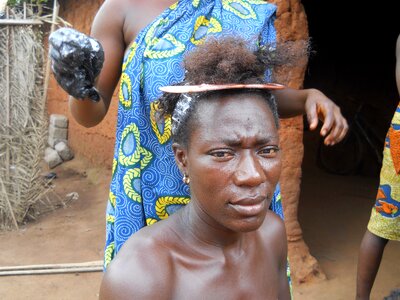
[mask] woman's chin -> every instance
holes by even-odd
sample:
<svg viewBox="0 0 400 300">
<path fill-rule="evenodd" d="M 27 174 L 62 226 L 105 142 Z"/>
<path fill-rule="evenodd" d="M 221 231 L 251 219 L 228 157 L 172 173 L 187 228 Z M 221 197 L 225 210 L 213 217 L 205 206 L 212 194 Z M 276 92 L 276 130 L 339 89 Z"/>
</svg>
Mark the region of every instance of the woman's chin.
<svg viewBox="0 0 400 300">
<path fill-rule="evenodd" d="M 265 215 L 261 216 L 256 216 L 243 219 L 237 222 L 236 222 L 230 226 L 231 230 L 237 232 L 244 232 L 242 233 L 254 231 L 260 228 L 264 221 L 265 217 Z"/>
</svg>

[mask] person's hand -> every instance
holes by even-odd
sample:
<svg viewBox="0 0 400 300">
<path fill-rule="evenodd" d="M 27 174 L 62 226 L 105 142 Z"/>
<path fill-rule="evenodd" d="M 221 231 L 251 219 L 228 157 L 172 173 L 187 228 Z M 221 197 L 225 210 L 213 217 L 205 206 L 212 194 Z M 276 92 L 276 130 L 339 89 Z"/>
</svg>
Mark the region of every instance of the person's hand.
<svg viewBox="0 0 400 300">
<path fill-rule="evenodd" d="M 324 140 L 325 145 L 333 145 L 341 141 L 345 136 L 348 130 L 348 125 L 346 119 L 342 115 L 340 109 L 337 105 L 321 92 L 315 89 L 310 89 L 308 93 L 305 105 L 305 109 L 310 127 L 310 130 L 313 130 L 317 128 L 319 120 L 323 121 L 323 125 L 321 129 L 320 134 L 325 137 Z"/>
<path fill-rule="evenodd" d="M 100 100 L 100 96 L 94 85 L 95 80 L 102 68 L 104 60 L 104 52 L 100 43 L 94 39 L 71 28 L 60 28 L 51 34 L 49 38 L 50 48 L 50 56 L 52 60 L 52 69 L 55 77 L 59 85 L 70 95 L 78 99 L 82 99 L 89 98 L 96 102 Z"/>
</svg>

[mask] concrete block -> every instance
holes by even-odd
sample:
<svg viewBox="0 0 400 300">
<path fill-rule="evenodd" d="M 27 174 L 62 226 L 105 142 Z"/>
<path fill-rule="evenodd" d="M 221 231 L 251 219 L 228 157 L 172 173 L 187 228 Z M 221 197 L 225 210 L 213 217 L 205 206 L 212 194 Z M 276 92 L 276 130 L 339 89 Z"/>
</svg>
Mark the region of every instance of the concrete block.
<svg viewBox="0 0 400 300">
<path fill-rule="evenodd" d="M 68 128 L 68 119 L 66 116 L 59 114 L 51 114 L 50 117 L 50 125 L 51 125 L 58 128 Z"/>
<path fill-rule="evenodd" d="M 46 156 L 51 154 L 52 151 L 53 153 L 54 149 L 51 147 L 47 147 L 45 150 L 44 156 L 45 155 Z"/>
<path fill-rule="evenodd" d="M 49 137 L 51 136 L 49 136 L 48 140 L 48 144 L 53 150 L 55 147 L 55 145 L 61 142 L 64 142 L 66 144 L 68 143 L 66 139 L 53 139 Z"/>
<path fill-rule="evenodd" d="M 72 159 L 74 156 L 71 150 L 65 142 L 60 142 L 55 145 L 55 149 L 59 155 L 62 159 L 63 161 L 67 161 Z"/>
<path fill-rule="evenodd" d="M 63 161 L 56 150 L 49 148 L 48 149 L 47 147 L 46 152 L 44 159 L 45 161 L 48 165 L 50 169 L 51 169 L 61 164 Z"/>
<path fill-rule="evenodd" d="M 67 128 L 58 128 L 51 125 L 50 127 L 49 125 L 49 131 L 48 144 L 52 147 L 54 147 L 57 140 L 67 140 L 68 130 Z"/>
</svg>

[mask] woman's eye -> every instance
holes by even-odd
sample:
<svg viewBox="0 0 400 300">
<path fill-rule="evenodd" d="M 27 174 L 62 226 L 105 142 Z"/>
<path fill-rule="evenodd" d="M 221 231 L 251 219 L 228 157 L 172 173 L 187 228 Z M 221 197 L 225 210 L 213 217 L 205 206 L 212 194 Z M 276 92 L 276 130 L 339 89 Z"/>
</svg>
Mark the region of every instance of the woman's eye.
<svg viewBox="0 0 400 300">
<path fill-rule="evenodd" d="M 274 157 L 280 150 L 280 148 L 276 146 L 272 146 L 274 147 L 268 147 L 264 148 L 259 151 L 259 154 L 266 157 Z"/>
<path fill-rule="evenodd" d="M 232 153 L 228 151 L 213 151 L 209 154 L 212 156 L 216 158 L 228 158 L 232 156 Z"/>
</svg>

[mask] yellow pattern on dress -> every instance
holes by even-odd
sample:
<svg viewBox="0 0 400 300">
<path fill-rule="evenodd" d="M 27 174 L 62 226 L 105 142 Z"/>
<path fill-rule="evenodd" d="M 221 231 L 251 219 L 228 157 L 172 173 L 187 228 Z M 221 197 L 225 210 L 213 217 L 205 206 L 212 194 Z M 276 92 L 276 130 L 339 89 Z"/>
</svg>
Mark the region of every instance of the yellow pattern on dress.
<svg viewBox="0 0 400 300">
<path fill-rule="evenodd" d="M 125 128 L 121 136 L 121 142 L 119 150 L 118 162 L 122 165 L 125 166 L 132 166 L 140 160 L 140 153 L 141 155 L 140 146 L 140 134 L 137 125 L 133 123 L 132 123 L 126 127 Z M 136 144 L 134 153 L 131 155 L 126 156 L 123 151 L 123 148 L 125 140 L 131 133 L 132 135 L 133 133 Z"/>
<path fill-rule="evenodd" d="M 115 244 L 114 242 L 111 242 L 107 247 L 105 251 L 104 264 L 104 268 L 106 268 L 112 260 L 114 256 Z"/>
<path fill-rule="evenodd" d="M 170 205 L 185 205 L 190 202 L 190 198 L 186 197 L 182 197 L 164 196 L 166 197 L 161 197 L 157 200 L 155 209 L 157 214 L 160 219 L 166 219 L 169 215 L 167 211 L 167 207 Z"/>
<path fill-rule="evenodd" d="M 149 225 L 152 225 L 158 222 L 158 220 L 153 218 L 148 218 L 146 219 L 146 223 L 149 227 Z"/>
<path fill-rule="evenodd" d="M 129 50 L 128 48 L 129 54 L 125 62 L 123 63 L 122 68 L 122 72 L 124 72 L 126 68 L 132 60 L 136 53 L 137 47 L 137 43 L 135 42 L 133 42 L 129 48 Z"/>
<path fill-rule="evenodd" d="M 115 217 L 111 215 L 107 215 L 106 218 L 106 222 L 108 223 L 112 223 L 112 225 L 115 221 Z"/>
<path fill-rule="evenodd" d="M 132 168 L 134 169 L 129 169 L 125 174 L 123 178 L 123 185 L 125 194 L 132 200 L 140 203 L 142 200 L 140 193 L 138 192 L 132 187 L 133 185 L 132 183 L 134 179 L 140 179 L 141 170 L 138 168 Z"/>
<path fill-rule="evenodd" d="M 233 13 L 239 17 L 243 19 L 257 19 L 257 15 L 256 13 L 249 3 L 249 1 L 239 0 L 222 0 L 223 8 Z M 234 7 L 232 4 L 236 4 L 242 7 L 243 10 L 240 10 Z"/>
<path fill-rule="evenodd" d="M 112 168 L 112 177 L 115 177 L 113 176 L 117 173 L 116 172 L 118 165 L 118 161 L 114 158 L 113 157 Z"/>
<path fill-rule="evenodd" d="M 248 3 L 258 5 L 264 5 L 269 3 L 268 1 L 262 0 L 247 0 Z"/>
<path fill-rule="evenodd" d="M 157 123 L 157 112 L 159 103 L 157 102 L 152 102 L 150 105 L 150 115 L 151 125 L 154 133 L 155 133 L 160 144 L 163 144 L 167 142 L 171 136 L 171 131 L 172 133 L 171 126 L 171 117 L 170 115 L 164 116 L 163 120 L 164 122 L 164 126 L 163 133 L 161 133 Z"/>
<path fill-rule="evenodd" d="M 400 216 L 394 217 L 392 218 L 383 216 L 382 214 L 378 212 L 375 205 L 372 210 L 370 220 L 368 224 L 368 230 L 376 235 L 389 240 L 395 240 L 400 241 Z M 380 179 L 380 186 L 389 185 L 391 190 L 390 198 L 395 201 L 400 202 L 400 174 L 397 174 L 393 160 L 392 154 L 390 148 L 384 146 L 384 157 L 381 170 Z M 392 126 L 395 124 L 400 125 L 400 112 L 396 111 L 392 121 Z M 400 143 L 400 141 L 396 141 L 390 140 L 390 144 Z M 400 203 L 398 204 L 396 208 L 400 206 Z M 397 156 L 395 159 L 399 159 Z M 393 211 L 397 211 L 395 208 Z"/>
<path fill-rule="evenodd" d="M 172 57 L 176 55 L 180 54 L 184 52 L 186 48 L 185 44 L 181 42 L 175 37 L 171 34 L 167 33 L 163 37 L 159 38 L 154 36 L 157 28 L 158 27 L 166 24 L 170 21 L 167 19 L 160 19 L 151 26 L 147 33 L 145 37 L 146 47 L 144 52 L 144 56 L 153 59 L 162 59 Z M 172 49 L 163 50 L 153 49 L 157 44 L 163 40 L 167 41 L 175 47 Z"/>
<path fill-rule="evenodd" d="M 140 163 L 140 168 L 143 170 L 151 161 L 153 157 L 153 154 L 148 150 L 143 147 L 140 148 L 140 154 L 141 152 L 142 156 Z"/>
<path fill-rule="evenodd" d="M 132 104 L 132 87 L 130 78 L 126 73 L 122 73 L 120 82 L 119 95 L 119 100 L 123 107 L 127 109 L 131 108 Z M 125 94 L 128 95 L 126 99 Z M 125 93 L 124 94 L 124 90 L 127 92 Z"/>
<path fill-rule="evenodd" d="M 109 199 L 108 199 L 113 208 L 115 208 L 116 202 L 116 195 L 112 192 L 110 190 L 109 195 Z"/>
<path fill-rule="evenodd" d="M 206 18 L 206 16 L 201 16 L 196 19 L 196 21 L 194 27 L 194 32 L 191 38 L 191 41 L 193 44 L 198 46 L 204 42 L 206 37 L 206 33 L 201 39 L 197 39 L 196 40 L 195 35 L 198 29 L 202 26 L 208 27 L 207 31 L 207 35 L 209 33 L 217 33 L 222 31 L 222 26 L 220 22 L 216 19 L 212 17 L 209 19 Z"/>
</svg>

